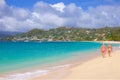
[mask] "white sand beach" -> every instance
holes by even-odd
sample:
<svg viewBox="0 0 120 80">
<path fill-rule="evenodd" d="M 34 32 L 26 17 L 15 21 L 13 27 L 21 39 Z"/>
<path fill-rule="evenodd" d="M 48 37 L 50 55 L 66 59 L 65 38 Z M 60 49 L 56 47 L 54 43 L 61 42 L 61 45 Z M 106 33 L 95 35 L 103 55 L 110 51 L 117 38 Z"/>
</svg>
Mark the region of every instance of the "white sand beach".
<svg viewBox="0 0 120 80">
<path fill-rule="evenodd" d="M 106 55 L 106 58 L 102 58 L 101 56 L 94 58 L 81 64 L 74 66 L 75 67 L 66 68 L 62 70 L 60 70 L 53 72 L 52 73 L 41 77 L 37 77 L 30 80 L 120 80 L 120 63 L 119 65 L 120 57 L 120 50 L 116 51 L 113 52 L 111 57 L 108 57 L 108 55 Z"/>
<path fill-rule="evenodd" d="M 120 51 L 117 51 L 113 53 L 112 56 L 112 57 L 105 56 L 107 57 L 105 58 L 99 57 L 86 62 L 82 64 L 71 69 L 71 73 L 68 73 L 70 74 L 66 76 L 63 80 L 120 80 L 120 63 L 119 65 L 120 57 Z"/>
</svg>

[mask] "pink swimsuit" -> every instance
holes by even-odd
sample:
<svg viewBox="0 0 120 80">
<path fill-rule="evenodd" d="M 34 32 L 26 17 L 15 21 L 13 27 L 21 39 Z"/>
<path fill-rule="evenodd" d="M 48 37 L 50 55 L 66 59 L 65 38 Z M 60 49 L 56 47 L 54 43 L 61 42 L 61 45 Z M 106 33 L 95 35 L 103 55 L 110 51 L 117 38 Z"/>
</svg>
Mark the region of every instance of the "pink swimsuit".
<svg viewBox="0 0 120 80">
<path fill-rule="evenodd" d="M 107 52 L 106 51 L 106 47 L 104 46 L 102 46 L 101 51 L 103 53 Z"/>
</svg>

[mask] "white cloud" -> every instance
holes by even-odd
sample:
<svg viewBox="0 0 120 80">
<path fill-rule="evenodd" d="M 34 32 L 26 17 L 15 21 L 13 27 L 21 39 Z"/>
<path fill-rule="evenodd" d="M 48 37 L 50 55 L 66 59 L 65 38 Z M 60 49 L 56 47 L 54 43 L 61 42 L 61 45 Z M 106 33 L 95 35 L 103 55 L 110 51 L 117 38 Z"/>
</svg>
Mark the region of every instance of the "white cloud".
<svg viewBox="0 0 120 80">
<path fill-rule="evenodd" d="M 0 0 L 0 9 L 3 9 L 6 5 L 5 0 Z"/>
<path fill-rule="evenodd" d="M 107 26 L 120 26 L 120 6 L 105 6 L 89 7 L 88 10 L 83 10 L 82 7 L 79 7 L 77 6 L 73 3 L 66 5 L 62 2 L 54 4 L 50 4 L 43 2 L 37 2 L 34 6 L 32 10 L 27 10 L 27 9 L 10 6 L 7 5 L 4 0 L 0 0 L 0 31 L 27 31 L 34 28 L 46 29 L 55 28 L 61 26 L 70 26 L 90 28 L 97 28 Z"/>
<path fill-rule="evenodd" d="M 1 23 L 4 25 L 3 28 L 6 32 L 8 30 L 12 31 L 16 31 L 17 26 L 15 25 L 18 25 L 17 20 L 14 19 L 16 18 L 8 17 L 4 17 L 4 18 L 0 20 L 0 24 Z M 1 27 L 2 27 L 2 26 L 1 25 Z M 15 28 L 15 26 L 16 26 L 16 27 Z"/>
<path fill-rule="evenodd" d="M 3 12 L 6 6 L 5 0 L 0 0 L 0 18 L 3 14 Z"/>
<path fill-rule="evenodd" d="M 120 6 L 99 6 L 95 8 L 90 8 L 89 11 L 89 13 L 91 16 L 93 24 L 93 27 L 97 27 L 110 26 L 119 26 L 120 25 L 119 20 L 120 22 L 120 13 L 119 15 L 120 11 Z"/>
<path fill-rule="evenodd" d="M 21 8 L 12 8 L 12 14 L 14 18 L 20 19 L 24 20 L 25 19 L 29 16 L 29 11 Z"/>
<path fill-rule="evenodd" d="M 38 2 L 34 5 L 33 10 L 34 12 L 38 12 L 39 14 L 43 14 L 43 15 L 47 13 L 56 13 L 56 10 L 54 9 L 48 4 L 44 2 Z"/>
<path fill-rule="evenodd" d="M 64 3 L 62 2 L 59 3 L 51 5 L 50 3 L 50 6 L 61 12 L 63 12 L 65 7 Z"/>
</svg>

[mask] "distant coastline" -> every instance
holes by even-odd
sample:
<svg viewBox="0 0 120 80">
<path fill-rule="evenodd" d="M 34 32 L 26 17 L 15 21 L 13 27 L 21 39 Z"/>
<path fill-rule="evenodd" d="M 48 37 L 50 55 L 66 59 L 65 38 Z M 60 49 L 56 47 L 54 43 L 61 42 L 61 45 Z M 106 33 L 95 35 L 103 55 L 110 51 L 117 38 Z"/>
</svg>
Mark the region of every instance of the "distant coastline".
<svg viewBox="0 0 120 80">
<path fill-rule="evenodd" d="M 112 28 L 108 27 L 97 29 L 93 29 L 79 28 L 75 28 L 59 27 L 61 28 L 51 29 L 46 31 L 46 30 L 37 29 L 33 29 L 27 32 L 20 34 L 13 35 L 8 37 L 0 38 L 0 41 L 22 41 L 26 42 L 33 41 L 39 41 L 44 42 L 45 40 L 45 42 L 49 41 L 47 42 L 55 41 L 59 42 L 63 41 L 61 42 L 77 41 L 120 41 L 120 35 L 119 30 L 120 32 L 120 27 L 116 27 Z"/>
</svg>

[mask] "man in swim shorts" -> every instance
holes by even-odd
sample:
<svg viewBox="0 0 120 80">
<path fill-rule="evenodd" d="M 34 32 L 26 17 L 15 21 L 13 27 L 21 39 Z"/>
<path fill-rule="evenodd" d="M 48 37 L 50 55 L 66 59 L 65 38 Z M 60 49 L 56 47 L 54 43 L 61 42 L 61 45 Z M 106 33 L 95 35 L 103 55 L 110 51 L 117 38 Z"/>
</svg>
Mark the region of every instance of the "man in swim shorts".
<svg viewBox="0 0 120 80">
<path fill-rule="evenodd" d="M 101 47 L 101 49 L 102 57 L 105 58 L 106 50 L 106 45 L 105 47 L 104 42 Z"/>
</svg>

